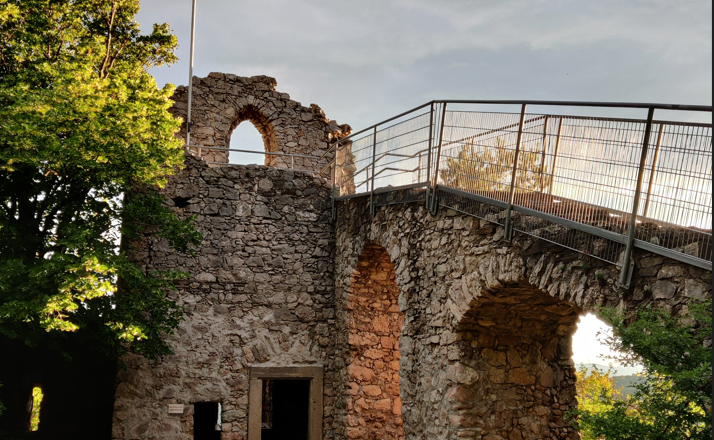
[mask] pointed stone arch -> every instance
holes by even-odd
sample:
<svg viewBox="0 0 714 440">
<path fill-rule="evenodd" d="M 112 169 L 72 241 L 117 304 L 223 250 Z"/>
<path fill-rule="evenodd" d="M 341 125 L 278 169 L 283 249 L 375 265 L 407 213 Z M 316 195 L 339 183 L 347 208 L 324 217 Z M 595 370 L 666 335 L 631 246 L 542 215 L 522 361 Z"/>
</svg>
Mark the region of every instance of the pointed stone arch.
<svg viewBox="0 0 714 440">
<path fill-rule="evenodd" d="M 348 439 L 377 440 L 404 440 L 400 378 L 400 354 L 399 341 L 404 322 L 404 315 L 399 308 L 399 289 L 396 282 L 396 271 L 387 251 L 378 243 L 369 241 L 365 245 L 351 279 L 347 301 L 348 364 L 347 369 L 348 388 L 347 411 L 348 426 L 346 435 Z"/>
<path fill-rule="evenodd" d="M 260 111 L 258 107 L 249 104 L 237 110 L 235 118 L 229 129 L 228 143 L 230 146 L 230 137 L 237 127 L 241 124 L 247 122 L 253 125 L 262 136 L 264 148 L 265 152 L 279 152 L 278 142 L 275 127 L 268 117 Z M 266 155 L 264 161 L 266 166 L 276 166 L 280 163 L 277 160 L 279 156 L 272 156 Z"/>
</svg>

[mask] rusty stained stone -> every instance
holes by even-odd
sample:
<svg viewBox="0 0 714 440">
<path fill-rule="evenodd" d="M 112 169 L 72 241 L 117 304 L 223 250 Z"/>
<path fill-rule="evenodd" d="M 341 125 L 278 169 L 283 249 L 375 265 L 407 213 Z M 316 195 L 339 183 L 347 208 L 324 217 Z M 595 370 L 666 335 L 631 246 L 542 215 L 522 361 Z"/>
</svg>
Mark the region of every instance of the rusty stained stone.
<svg viewBox="0 0 714 440">
<path fill-rule="evenodd" d="M 395 265 L 400 307 L 406 320 L 398 343 L 404 349 L 399 363 L 405 437 L 434 440 L 471 438 L 483 440 L 520 438 L 530 440 L 553 438 L 573 440 L 580 436 L 564 418 L 565 412 L 575 406 L 575 371 L 572 365 L 570 341 L 579 315 L 602 306 L 619 307 L 630 312 L 645 304 L 682 314 L 692 297 L 711 298 L 710 272 L 690 274 L 687 266 L 662 257 L 637 251 L 635 257 L 641 272 L 634 276 L 635 292 L 623 296 L 616 283 L 619 268 L 590 260 L 587 265 L 580 254 L 541 244 L 531 237 L 517 234 L 511 244 L 503 241 L 503 228 L 485 221 L 471 221 L 455 211 L 443 210 L 433 217 L 419 204 L 380 207 L 373 219 L 361 199 L 337 203 L 336 272 L 346 276 L 336 278 L 337 291 L 353 294 L 355 268 L 360 272 L 371 264 L 362 254 L 378 242 Z M 337 307 L 339 322 L 350 323 L 355 301 L 350 300 Z M 475 381 L 463 380 L 453 373 L 464 366 L 473 369 Z M 337 405 L 336 421 L 345 416 L 344 405 Z M 343 433 L 339 423 L 334 426 L 337 439 Z M 668 282 L 673 286 L 660 285 L 654 293 L 656 282 Z M 655 277 L 667 266 L 662 279 Z M 471 427 L 471 420 L 481 421 Z"/>
<path fill-rule="evenodd" d="M 398 343 L 404 320 L 397 305 L 399 293 L 395 280 L 395 269 L 388 254 L 378 246 L 367 246 L 352 276 L 347 308 L 349 312 L 347 332 L 350 362 L 347 368 L 349 380 L 357 385 L 349 392 L 351 396 L 347 405 L 349 418 L 357 420 L 364 429 L 346 431 L 347 438 L 398 440 L 404 439 L 399 370 L 399 360 L 401 356 Z M 356 404 L 361 401 L 365 404 Z"/>
</svg>

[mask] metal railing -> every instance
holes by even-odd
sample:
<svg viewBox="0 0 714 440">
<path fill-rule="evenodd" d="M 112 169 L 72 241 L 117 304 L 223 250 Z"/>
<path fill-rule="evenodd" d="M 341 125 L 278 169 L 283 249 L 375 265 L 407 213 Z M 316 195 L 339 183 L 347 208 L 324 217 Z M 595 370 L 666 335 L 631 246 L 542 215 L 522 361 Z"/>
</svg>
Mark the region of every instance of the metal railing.
<svg viewBox="0 0 714 440">
<path fill-rule="evenodd" d="M 655 120 L 656 110 L 711 113 L 712 106 L 534 101 L 433 101 L 338 141 L 332 168 L 335 200 L 370 195 L 372 214 L 378 204 L 375 196 L 386 191 L 410 188 L 425 188 L 428 209 L 434 212 L 441 206 L 503 225 L 509 241 L 515 231 L 523 232 L 622 267 L 621 285 L 629 286 L 634 264 L 631 257 L 634 248 L 639 248 L 710 270 L 712 264 L 712 124 Z M 634 119 L 528 113 L 529 105 L 556 107 L 578 107 L 647 110 L 647 119 Z M 476 111 L 468 106 L 499 106 L 491 111 Z M 502 112 L 501 107 L 519 105 L 521 112 Z"/>
<path fill-rule="evenodd" d="M 320 157 L 316 156 L 282 153 L 263 151 L 247 150 L 218 147 L 212 147 L 196 145 L 184 145 L 187 152 L 191 153 L 195 152 L 197 156 L 206 159 L 203 150 L 211 152 L 218 152 L 220 156 L 224 156 L 226 161 L 206 160 L 206 164 L 227 166 L 238 165 L 229 163 L 229 156 L 231 152 L 259 155 L 266 157 L 266 163 L 270 162 L 270 166 L 279 169 L 284 169 L 312 173 L 317 173 L 317 164 L 324 159 L 325 156 Z M 271 157 L 282 159 L 281 161 L 270 161 Z M 296 168 L 296 166 L 303 166 L 305 169 Z M 295 163 L 297 158 L 299 163 Z M 304 164 L 307 160 L 307 166 Z"/>
</svg>

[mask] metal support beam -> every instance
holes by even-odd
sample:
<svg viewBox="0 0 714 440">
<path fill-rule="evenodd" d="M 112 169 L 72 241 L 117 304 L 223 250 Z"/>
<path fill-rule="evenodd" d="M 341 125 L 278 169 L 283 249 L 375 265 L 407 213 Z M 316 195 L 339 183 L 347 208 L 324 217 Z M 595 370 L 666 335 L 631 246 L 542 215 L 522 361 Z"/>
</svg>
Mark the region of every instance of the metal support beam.
<svg viewBox="0 0 714 440">
<path fill-rule="evenodd" d="M 634 268 L 634 263 L 632 256 L 636 235 L 637 219 L 641 199 L 644 176 L 646 169 L 647 159 L 652 132 L 655 109 L 653 106 L 649 110 L 642 150 L 635 194 L 632 212 L 630 220 L 629 231 L 620 279 L 620 285 L 625 288 L 629 289 Z"/>
<path fill-rule="evenodd" d="M 662 145 L 664 132 L 664 128 L 665 124 L 661 123 L 660 125 L 656 149 L 655 154 L 653 159 L 652 168 L 650 175 L 649 184 L 647 193 L 647 197 L 643 214 L 644 218 L 648 216 L 652 193 L 656 180 L 656 174 L 659 160 L 660 150 Z"/>
<path fill-rule="evenodd" d="M 431 103 L 430 110 L 430 117 L 429 138 L 428 143 L 427 166 L 427 175 L 426 179 L 427 183 L 426 192 L 426 206 L 429 210 L 430 195 L 431 189 L 431 171 L 433 150 L 434 122 L 435 111 L 435 107 L 434 103 Z"/>
<path fill-rule="evenodd" d="M 505 225 L 505 238 L 507 241 L 511 241 L 513 237 L 513 231 L 512 216 L 515 193 L 518 168 L 520 153 L 526 115 L 527 105 L 523 103 L 522 107 L 516 146 L 510 191 Z"/>
<path fill-rule="evenodd" d="M 196 18 L 197 0 L 193 0 L 193 2 L 191 32 L 190 55 L 189 76 L 188 95 L 187 126 L 186 145 L 191 145 L 192 115 L 193 80 L 194 57 L 195 49 L 195 38 Z M 187 152 L 190 150 L 187 146 Z M 199 151 L 199 156 L 201 155 Z"/>
<path fill-rule="evenodd" d="M 376 207 L 374 202 L 375 188 L 376 165 L 377 137 L 377 128 L 375 125 L 374 129 L 373 140 L 372 169 L 371 186 L 370 208 L 370 212 L 373 218 L 376 214 Z"/>
<path fill-rule="evenodd" d="M 542 146 L 542 152 L 540 166 L 540 192 L 544 192 L 545 170 L 546 153 L 548 141 L 548 133 L 550 116 L 545 115 L 543 135 Z"/>
<path fill-rule="evenodd" d="M 443 137 L 445 129 L 445 121 L 447 113 L 447 104 L 443 103 L 438 149 L 436 153 L 436 164 L 433 179 L 429 211 L 435 216 L 438 211 L 438 182 L 439 172 L 443 142 Z"/>
<path fill-rule="evenodd" d="M 556 171 L 556 167 L 560 145 L 561 143 L 563 128 L 563 117 L 560 117 L 559 127 L 557 136 L 556 141 L 553 163 L 552 167 L 550 184 L 549 189 L 549 194 L 551 195 L 553 194 L 554 180 Z"/>
</svg>

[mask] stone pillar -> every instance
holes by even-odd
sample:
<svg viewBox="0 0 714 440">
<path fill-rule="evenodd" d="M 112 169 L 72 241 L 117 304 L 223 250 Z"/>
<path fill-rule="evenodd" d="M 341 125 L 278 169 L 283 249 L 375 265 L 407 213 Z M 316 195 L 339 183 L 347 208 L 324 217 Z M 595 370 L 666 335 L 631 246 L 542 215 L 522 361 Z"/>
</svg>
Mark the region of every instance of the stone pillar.
<svg viewBox="0 0 714 440">
<path fill-rule="evenodd" d="M 357 170 L 355 163 L 355 157 L 352 151 L 353 142 L 347 141 L 340 144 L 340 146 L 336 153 L 337 172 L 336 173 L 336 183 L 340 192 L 337 196 L 341 196 L 355 194 L 356 190 L 355 185 L 355 173 Z"/>
</svg>

